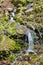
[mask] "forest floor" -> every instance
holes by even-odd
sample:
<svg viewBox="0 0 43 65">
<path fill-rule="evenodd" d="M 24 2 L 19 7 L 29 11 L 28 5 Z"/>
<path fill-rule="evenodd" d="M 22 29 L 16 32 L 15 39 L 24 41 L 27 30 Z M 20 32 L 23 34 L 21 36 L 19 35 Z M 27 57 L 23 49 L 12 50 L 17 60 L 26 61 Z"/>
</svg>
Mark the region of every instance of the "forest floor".
<svg viewBox="0 0 43 65">
<path fill-rule="evenodd" d="M 43 65 L 43 44 L 39 45 L 41 44 L 37 44 L 36 46 L 35 44 L 36 54 L 33 54 L 31 53 L 27 55 L 23 53 L 23 54 L 19 56 L 19 57 L 14 65 Z M 0 65 L 9 65 L 13 64 L 9 61 L 8 57 L 6 58 L 2 58 L 4 59 L 0 60 Z"/>
</svg>

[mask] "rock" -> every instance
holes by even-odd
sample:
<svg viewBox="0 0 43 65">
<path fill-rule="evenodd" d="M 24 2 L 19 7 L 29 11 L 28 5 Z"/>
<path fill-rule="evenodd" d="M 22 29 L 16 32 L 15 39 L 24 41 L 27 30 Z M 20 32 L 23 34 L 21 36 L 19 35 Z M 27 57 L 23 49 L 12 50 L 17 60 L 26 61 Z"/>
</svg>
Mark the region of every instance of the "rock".
<svg viewBox="0 0 43 65">
<path fill-rule="evenodd" d="M 27 13 L 34 10 L 32 9 L 34 8 L 31 8 L 25 11 Z"/>
<path fill-rule="evenodd" d="M 4 0 L 3 4 L 2 2 L 1 4 L 2 5 L 0 5 L 3 11 L 7 10 L 12 11 L 12 10 L 14 7 L 14 5 L 8 0 Z"/>
<path fill-rule="evenodd" d="M 13 9 L 14 8 L 9 8 L 11 7 L 7 8 L 8 11 L 12 11 Z"/>
<path fill-rule="evenodd" d="M 17 22 L 14 26 L 16 29 L 18 34 L 28 34 L 28 32 L 30 32 L 34 34 L 35 36 L 35 32 L 29 28 L 28 28 L 24 25 L 22 25 L 18 23 Z"/>
</svg>

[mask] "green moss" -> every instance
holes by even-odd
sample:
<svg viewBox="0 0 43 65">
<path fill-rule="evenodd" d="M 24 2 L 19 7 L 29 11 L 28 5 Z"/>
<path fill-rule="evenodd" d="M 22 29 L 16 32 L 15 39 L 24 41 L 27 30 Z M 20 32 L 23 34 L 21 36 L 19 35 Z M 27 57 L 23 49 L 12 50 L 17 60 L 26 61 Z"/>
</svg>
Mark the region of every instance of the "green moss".
<svg viewBox="0 0 43 65">
<path fill-rule="evenodd" d="M 11 54 L 8 58 L 9 61 L 12 62 L 15 60 L 15 55 L 13 54 Z"/>
<path fill-rule="evenodd" d="M 0 51 L 7 50 L 14 50 L 16 42 L 10 39 L 9 37 L 3 36 L 2 40 L 0 44 Z"/>
</svg>

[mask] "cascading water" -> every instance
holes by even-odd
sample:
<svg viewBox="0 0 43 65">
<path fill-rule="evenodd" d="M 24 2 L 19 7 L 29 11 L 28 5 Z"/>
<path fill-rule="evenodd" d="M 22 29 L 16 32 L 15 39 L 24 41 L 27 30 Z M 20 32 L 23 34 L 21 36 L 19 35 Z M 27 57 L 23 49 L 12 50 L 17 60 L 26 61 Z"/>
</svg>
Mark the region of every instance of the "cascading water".
<svg viewBox="0 0 43 65">
<path fill-rule="evenodd" d="M 33 52 L 34 54 L 34 40 L 33 40 L 31 32 L 29 32 L 28 35 L 28 39 L 29 47 L 26 52 L 27 52 L 28 55 L 29 52 Z"/>
<path fill-rule="evenodd" d="M 12 16 L 10 16 L 10 22 L 13 22 L 14 20 Z"/>
<path fill-rule="evenodd" d="M 15 10 L 11 13 L 10 18 L 10 22 L 15 22 L 14 18 L 16 11 L 16 9 L 13 9 Z"/>
</svg>

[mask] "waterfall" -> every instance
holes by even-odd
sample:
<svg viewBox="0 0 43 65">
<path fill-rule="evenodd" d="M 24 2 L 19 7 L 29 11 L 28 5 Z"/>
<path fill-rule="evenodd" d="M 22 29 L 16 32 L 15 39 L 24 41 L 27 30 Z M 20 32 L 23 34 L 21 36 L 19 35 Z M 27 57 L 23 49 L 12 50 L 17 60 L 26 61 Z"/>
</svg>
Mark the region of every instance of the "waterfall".
<svg viewBox="0 0 43 65">
<path fill-rule="evenodd" d="M 16 9 L 14 9 L 13 12 L 11 12 L 10 18 L 10 22 L 15 22 L 14 18 L 16 11 Z"/>
<path fill-rule="evenodd" d="M 14 12 L 11 13 L 13 17 L 15 16 Z"/>
<path fill-rule="evenodd" d="M 15 21 L 11 15 L 10 18 L 10 22 L 15 22 Z"/>
<path fill-rule="evenodd" d="M 28 55 L 29 52 L 33 52 L 34 54 L 34 40 L 33 40 L 31 32 L 29 32 L 28 35 L 28 40 L 29 46 L 26 52 L 27 52 Z"/>
</svg>

